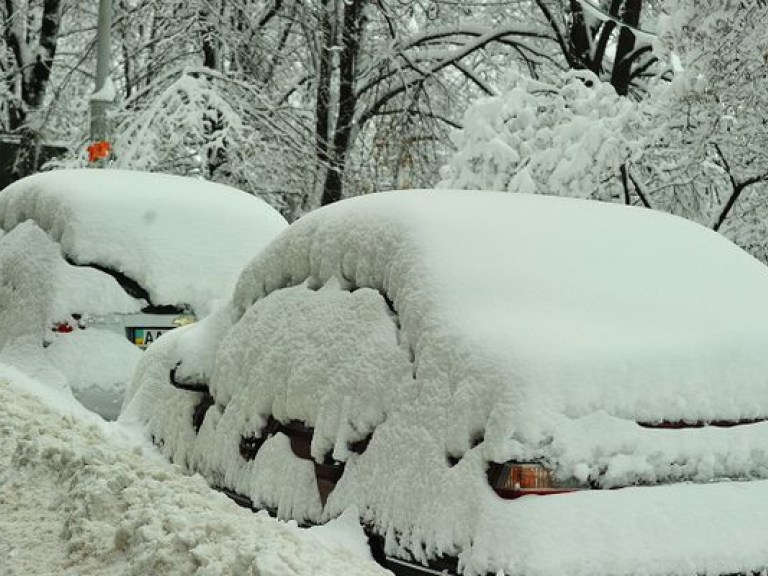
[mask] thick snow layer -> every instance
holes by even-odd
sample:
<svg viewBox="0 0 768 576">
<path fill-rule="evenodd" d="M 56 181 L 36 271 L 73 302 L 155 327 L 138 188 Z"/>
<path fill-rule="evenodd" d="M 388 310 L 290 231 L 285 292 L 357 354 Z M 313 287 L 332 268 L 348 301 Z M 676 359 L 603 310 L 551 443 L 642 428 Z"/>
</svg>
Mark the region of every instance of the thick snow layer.
<svg viewBox="0 0 768 576">
<path fill-rule="evenodd" d="M 49 316 L 49 304 L 53 298 L 55 270 L 60 260 L 55 248 L 42 231 L 32 223 L 25 223 L 16 230 L 0 238 L 0 350 L 9 342 L 16 338 L 26 336 L 35 336 L 41 341 Z"/>
<path fill-rule="evenodd" d="M 111 276 L 92 268 L 72 265 L 64 260 L 57 245 L 33 221 L 26 221 L 0 238 L 0 277 L 5 279 L 2 289 L 1 306 L 16 315 L 36 314 L 36 319 L 26 318 L 21 321 L 28 327 L 34 326 L 37 331 L 53 322 L 65 320 L 73 313 L 100 315 L 112 313 L 130 313 L 139 311 L 144 303 L 129 296 Z M 12 322 L 4 321 L 0 332 L 7 337 L 13 333 L 9 328 Z"/>
<path fill-rule="evenodd" d="M 413 397 L 412 368 L 408 358 L 399 345 L 396 326 L 384 300 L 376 290 L 364 289 L 349 293 L 332 283 L 315 292 L 302 285 L 287 289 L 259 302 L 251 308 L 223 340 L 212 380 L 211 394 L 223 405 L 238 406 L 251 412 L 252 433 L 259 432 L 266 422 L 254 417 L 271 415 L 280 421 L 299 420 L 314 428 L 312 455 L 319 461 L 328 453 L 341 462 L 349 456 L 345 442 L 361 440 L 383 421 L 390 410 Z M 287 310 L 291 314 L 290 326 L 285 326 Z M 296 359 L 295 350 L 300 350 L 304 359 Z"/>
<path fill-rule="evenodd" d="M 28 219 L 32 219 L 58 243 L 66 256 L 80 264 L 96 263 L 122 272 L 147 289 L 154 304 L 190 304 L 200 316 L 207 313 L 213 300 L 227 297 L 245 263 L 287 225 L 285 220 L 272 208 L 257 198 L 232 188 L 195 179 L 167 175 L 113 170 L 64 170 L 33 175 L 7 187 L 0 196 L 0 228 L 8 231 Z"/>
<path fill-rule="evenodd" d="M 231 574 L 270 576 L 359 574 L 370 575 L 388 573 L 370 561 L 365 538 L 353 510 L 339 518 L 336 523 L 309 531 L 240 509 L 222 495 L 209 489 L 199 476 L 191 477 L 181 474 L 178 468 L 165 462 L 148 443 L 128 427 L 104 422 L 65 396 L 4 366 L 0 366 L 0 572 L 5 575 L 47 574 L 108 576 L 142 574 L 217 576 Z"/>
<path fill-rule="evenodd" d="M 68 394 L 80 402 L 82 406 L 108 420 L 114 420 L 119 415 L 127 387 L 132 378 L 142 352 L 125 338 L 111 332 L 93 329 L 61 335 L 52 334 L 48 346 L 42 346 L 39 337 L 30 335 L 16 338 L 8 342 L 0 351 L 0 362 L 13 367 L 51 387 L 66 390 Z"/>
<path fill-rule="evenodd" d="M 241 274 L 232 302 L 202 323 L 164 337 L 143 357 L 123 419 L 140 418 L 170 457 L 287 518 L 316 521 L 333 518 L 352 505 L 386 540 L 387 553 L 423 559 L 456 554 L 466 574 L 678 574 L 731 572 L 768 568 L 765 499 L 768 487 L 768 422 L 732 428 L 649 430 L 636 423 L 768 418 L 768 269 L 719 235 L 679 218 L 645 210 L 571 199 L 483 192 L 411 191 L 386 193 L 346 201 L 304 216 L 260 253 Z M 561 477 L 606 488 L 683 481 L 701 484 L 631 488 L 501 502 L 486 480 L 487 462 L 542 460 Z M 288 438 L 277 432 L 249 462 L 238 453 L 240 436 L 257 435 L 270 414 L 283 422 L 296 419 L 313 426 L 312 455 L 316 461 L 331 457 L 347 465 L 323 509 L 310 462 L 293 456 Z M 180 372 L 208 383 L 215 401 L 196 435 L 191 420 L 201 395 L 171 387 L 168 372 L 181 359 Z M 363 454 L 350 453 L 348 444 L 374 432 Z"/>
<path fill-rule="evenodd" d="M 51 383 L 67 382 L 75 395 L 89 408 L 110 419 L 117 418 L 127 384 L 131 378 L 141 351 L 123 337 L 95 329 L 58 336 L 49 330 L 53 323 L 68 319 L 71 313 L 96 314 L 137 312 L 141 307 L 141 302 L 127 295 L 112 277 L 91 268 L 72 266 L 63 259 L 57 245 L 33 222 L 27 220 L 0 238 L 0 348 L 3 360 Z"/>
<path fill-rule="evenodd" d="M 131 380 L 143 352 L 123 336 L 110 331 L 90 328 L 86 330 L 77 330 L 69 334 L 55 335 L 45 350 L 45 355 L 51 364 L 60 370 L 70 384 L 74 396 L 87 408 L 109 420 L 115 420 L 119 415 L 127 385 Z"/>
<path fill-rule="evenodd" d="M 244 312 L 254 301 L 283 286 L 338 277 L 356 286 L 375 288 L 391 299 L 415 356 L 417 377 L 452 392 L 454 405 L 447 437 L 450 447 L 463 451 L 473 433 L 524 435 L 525 441 L 539 441 L 547 421 L 554 413 L 576 419 L 601 410 L 615 417 L 647 421 L 757 418 L 768 416 L 768 303 L 768 269 L 722 237 L 689 221 L 646 210 L 567 199 L 479 192 L 390 192 L 347 202 L 304 217 L 249 265 L 240 278 L 233 302 Z M 487 430 L 497 410 L 512 410 L 514 430 Z"/>
<path fill-rule="evenodd" d="M 151 423 L 152 434 L 164 440 L 164 449 L 179 462 L 185 462 L 215 482 L 236 489 L 264 507 L 274 508 L 281 517 L 318 521 L 322 510 L 314 485 L 313 464 L 295 459 L 286 436 L 279 435 L 267 442 L 254 461 L 245 464 L 239 454 L 237 441 L 242 436 L 258 436 L 270 415 L 281 421 L 300 420 L 315 429 L 310 452 L 320 462 L 327 455 L 340 462 L 350 458 L 348 443 L 364 439 L 397 407 L 416 396 L 408 354 L 400 347 L 396 325 L 384 299 L 374 290 L 343 291 L 335 281 L 316 291 L 304 285 L 288 289 L 258 302 L 222 340 L 212 390 L 218 405 L 228 407 L 219 414 L 216 407 L 208 411 L 205 423 L 196 439 L 190 424 L 198 397 L 167 385 L 169 372 L 178 358 L 177 341 L 185 345 L 182 367 L 200 357 L 188 343 L 198 334 L 217 331 L 191 329 L 169 333 L 145 352 L 151 359 L 142 362 L 134 383 L 140 390 L 136 405 L 175 406 L 172 419 L 162 412 Z M 229 315 L 225 309 L 203 321 L 222 325 L 215 318 Z M 295 356 L 295 350 L 301 350 L 301 358 Z M 295 489 L 303 482 L 305 490 Z"/>
</svg>

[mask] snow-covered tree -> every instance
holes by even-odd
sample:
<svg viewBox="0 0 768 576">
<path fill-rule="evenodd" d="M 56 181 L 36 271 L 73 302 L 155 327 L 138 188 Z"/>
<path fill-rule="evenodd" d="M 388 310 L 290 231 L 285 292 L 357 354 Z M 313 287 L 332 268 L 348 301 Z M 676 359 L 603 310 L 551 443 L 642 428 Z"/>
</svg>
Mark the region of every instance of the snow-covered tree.
<svg viewBox="0 0 768 576">
<path fill-rule="evenodd" d="M 382 174 L 393 183 L 399 183 L 402 169 L 418 174 L 413 165 L 434 152 L 433 143 L 443 137 L 442 128 L 455 122 L 468 97 L 482 93 L 495 94 L 494 80 L 501 67 L 516 59 L 534 64 L 551 59 L 553 52 L 549 29 L 514 2 L 500 10 L 497 2 L 478 2 L 467 8 L 460 3 L 383 1 L 370 3 L 359 0 L 324 0 L 316 4 L 316 32 L 310 44 L 316 46 L 315 87 L 315 128 L 317 159 L 320 172 L 316 189 L 306 205 L 326 204 L 344 197 L 344 181 L 355 180 L 355 166 L 350 166 L 350 159 L 366 174 Z M 369 169 L 372 157 L 400 163 L 387 170 Z M 392 139 L 399 139 L 402 146 L 396 146 Z"/>
<path fill-rule="evenodd" d="M 301 127 L 296 125 L 292 114 L 284 114 L 262 98 L 251 85 L 217 73 L 208 67 L 185 69 L 168 83 L 167 87 L 150 99 L 142 99 L 141 104 L 130 101 L 113 117 L 116 123 L 114 146 L 116 151 L 113 167 L 192 175 L 232 185 L 262 197 L 276 207 L 290 211 L 299 191 L 306 188 L 311 176 L 307 159 L 312 153 Z"/>
<path fill-rule="evenodd" d="M 768 215 L 763 199 L 768 187 L 768 40 L 765 31 L 768 20 L 768 4 L 758 0 L 709 1 L 677 0 L 668 2 L 666 18 L 662 18 L 656 50 L 660 57 L 670 62 L 676 71 L 670 84 L 662 83 L 643 106 L 648 130 L 643 155 L 635 164 L 640 183 L 654 207 L 679 214 L 721 231 L 763 259 L 768 258 Z"/>
<path fill-rule="evenodd" d="M 441 187 L 472 189 L 489 189 L 558 195 L 606 200 L 621 199 L 624 192 L 620 169 L 632 155 L 636 139 L 636 104 L 618 95 L 610 84 L 600 81 L 595 74 L 586 70 L 573 70 L 554 77 L 547 82 L 534 80 L 518 71 L 510 75 L 511 87 L 501 95 L 481 100 L 470 108 L 464 118 L 465 128 L 455 134 L 454 141 L 458 151 L 442 171 Z"/>
<path fill-rule="evenodd" d="M 653 0 L 534 0 L 535 5 L 552 30 L 563 60 L 568 68 L 590 70 L 602 80 L 610 83 L 619 94 L 626 95 L 633 91 L 644 92 L 646 79 L 656 72 L 657 59 L 652 50 L 651 42 L 653 35 L 648 30 L 654 18 L 657 2 Z"/>
<path fill-rule="evenodd" d="M 657 32 L 653 39 L 655 58 L 672 73 L 659 75 L 638 104 L 619 96 L 606 84 L 601 84 L 595 76 L 567 74 L 554 81 L 536 82 L 516 72 L 510 89 L 500 95 L 477 103 L 466 113 L 464 129 L 455 135 L 456 153 L 443 170 L 442 186 L 509 190 L 586 197 L 643 205 L 687 217 L 720 231 L 762 259 L 768 261 L 768 207 L 764 201 L 768 183 L 768 39 L 764 32 L 768 19 L 768 3 L 758 0 L 669 0 L 658 12 Z"/>
<path fill-rule="evenodd" d="M 2 43 L 0 47 L 0 69 L 5 85 L 3 92 L 5 98 L 4 107 L 5 117 L 0 121 L 6 130 L 21 136 L 21 143 L 14 167 L 16 177 L 31 173 L 37 168 L 38 160 L 37 155 L 41 125 L 40 114 L 43 108 L 59 39 L 62 7 L 62 0 L 6 0 L 0 7 L 0 28 L 2 32 Z"/>
<path fill-rule="evenodd" d="M 344 197 L 345 184 L 352 194 L 394 186 L 427 185 L 447 141 L 448 128 L 455 126 L 469 97 L 492 93 L 500 70 L 516 58 L 533 70 L 551 64 L 557 49 L 548 26 L 539 18 L 532 18 L 528 0 L 508 4 L 482 0 L 467 7 L 455 2 L 426 2 L 322 0 L 303 2 L 292 0 L 192 0 L 187 2 L 151 0 L 117 0 L 113 54 L 117 62 L 112 75 L 119 94 L 114 149 L 116 161 L 125 165 L 186 173 L 193 158 L 201 175 L 217 179 L 239 175 L 241 187 L 259 191 L 281 174 L 286 180 L 271 191 L 274 198 L 288 190 L 300 194 L 303 210 Z M 263 166 L 253 159 L 265 159 L 269 176 L 257 176 Z M 192 70 L 206 81 L 197 82 L 183 70 Z M 181 142 L 198 143 L 181 149 Z M 255 140 L 259 147 L 241 145 Z"/>
</svg>

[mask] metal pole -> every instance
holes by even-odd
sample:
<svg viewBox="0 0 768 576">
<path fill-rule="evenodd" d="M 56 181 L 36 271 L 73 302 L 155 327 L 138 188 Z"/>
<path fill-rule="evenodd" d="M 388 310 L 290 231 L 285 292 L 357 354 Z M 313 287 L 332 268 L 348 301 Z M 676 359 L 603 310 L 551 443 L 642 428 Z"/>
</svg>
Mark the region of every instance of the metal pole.
<svg viewBox="0 0 768 576">
<path fill-rule="evenodd" d="M 105 89 L 109 75 L 110 63 L 110 34 L 112 15 L 112 0 L 100 0 L 99 5 L 97 41 L 97 58 L 95 92 L 90 102 L 90 135 L 92 143 L 107 140 L 108 132 L 106 118 L 106 110 L 112 99 Z"/>
</svg>

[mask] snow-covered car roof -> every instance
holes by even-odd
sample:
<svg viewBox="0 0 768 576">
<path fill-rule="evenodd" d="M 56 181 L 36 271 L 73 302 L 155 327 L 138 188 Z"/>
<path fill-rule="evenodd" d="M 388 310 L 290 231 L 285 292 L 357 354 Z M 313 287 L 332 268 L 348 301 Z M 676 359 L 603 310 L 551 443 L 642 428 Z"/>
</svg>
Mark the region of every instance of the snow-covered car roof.
<svg viewBox="0 0 768 576">
<path fill-rule="evenodd" d="M 230 187 L 192 178 L 127 171 L 86 169 L 56 171 L 37 174 L 14 183 L 0 193 L 0 228 L 7 232 L 30 218 L 60 244 L 65 255 L 76 264 L 95 264 L 118 271 L 139 283 L 149 294 L 153 304 L 190 305 L 199 313 L 205 313 L 214 298 L 227 298 L 243 265 L 288 224 L 280 214 L 260 199 Z"/>
<path fill-rule="evenodd" d="M 473 411 L 460 410 L 457 426 L 465 430 L 484 428 L 494 404 L 510 393 L 519 416 L 549 409 L 576 417 L 600 408 L 611 414 L 640 421 L 755 418 L 768 416 L 768 268 L 723 237 L 695 223 L 645 209 L 551 197 L 486 192 L 410 191 L 385 193 L 346 201 L 303 217 L 247 266 L 238 283 L 234 300 L 241 310 L 279 287 L 306 281 L 323 283 L 333 276 L 356 286 L 378 289 L 393 303 L 422 372 L 429 369 L 453 394 L 474 404 L 484 397 L 488 405 Z"/>
</svg>

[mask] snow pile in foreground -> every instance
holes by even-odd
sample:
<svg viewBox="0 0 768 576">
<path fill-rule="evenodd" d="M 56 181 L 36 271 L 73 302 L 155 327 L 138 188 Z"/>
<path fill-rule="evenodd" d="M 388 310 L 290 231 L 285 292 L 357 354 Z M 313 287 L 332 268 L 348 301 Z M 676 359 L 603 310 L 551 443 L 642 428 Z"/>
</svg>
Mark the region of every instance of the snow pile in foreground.
<svg viewBox="0 0 768 576">
<path fill-rule="evenodd" d="M 26 378 L 11 368 L 0 367 L 0 563 L 4 574 L 83 574 L 113 576 L 121 574 L 207 575 L 244 574 L 281 576 L 294 575 L 382 574 L 386 572 L 367 558 L 366 540 L 353 514 L 340 518 L 336 525 L 310 532 L 237 507 L 225 497 L 210 490 L 201 478 L 184 476 L 127 428 L 105 422 L 62 395 Z"/>
<path fill-rule="evenodd" d="M 154 304 L 191 305 L 199 315 L 207 313 L 213 299 L 225 298 L 229 294 L 242 267 L 251 257 L 288 224 L 280 214 L 260 199 L 233 188 L 200 180 L 169 175 L 113 170 L 63 170 L 32 175 L 6 188 L 0 196 L 0 227 L 7 232 L 28 219 L 32 219 L 58 243 L 65 255 L 78 263 L 96 263 L 122 272 L 147 289 Z"/>
</svg>

